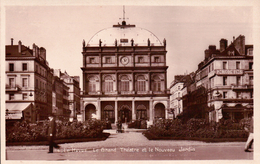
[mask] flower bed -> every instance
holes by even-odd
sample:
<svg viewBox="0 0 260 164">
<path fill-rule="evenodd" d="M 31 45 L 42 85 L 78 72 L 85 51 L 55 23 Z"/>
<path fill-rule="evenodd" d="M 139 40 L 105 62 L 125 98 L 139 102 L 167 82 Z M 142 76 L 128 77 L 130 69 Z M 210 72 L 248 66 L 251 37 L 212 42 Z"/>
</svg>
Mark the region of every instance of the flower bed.
<svg viewBox="0 0 260 164">
<path fill-rule="evenodd" d="M 104 121 L 97 120 L 95 119 L 91 119 L 93 120 L 88 120 L 84 122 L 65 122 L 57 121 L 57 125 L 56 138 L 57 140 L 62 139 L 89 138 L 95 138 L 102 137 L 103 130 L 106 125 Z M 29 142 L 46 141 L 47 139 L 47 133 L 48 121 L 43 121 L 45 122 L 40 122 L 36 124 L 30 124 L 26 122 L 17 122 L 11 127 L 7 127 L 6 130 L 6 141 L 7 143 L 16 142 Z"/>
<path fill-rule="evenodd" d="M 230 120 L 221 121 L 220 123 L 211 124 L 206 122 L 204 119 L 190 119 L 186 124 L 182 124 L 181 120 L 177 119 L 173 120 L 161 119 L 160 120 L 156 120 L 154 123 L 144 134 L 148 139 L 178 139 L 176 138 L 183 139 L 194 139 L 198 140 L 203 139 L 203 140 L 208 139 L 222 139 L 233 138 L 237 140 L 243 140 L 243 141 L 248 137 L 248 133 L 244 130 L 244 127 L 249 125 L 248 124 L 249 120 L 247 119 L 241 120 L 239 124 L 234 123 Z"/>
</svg>

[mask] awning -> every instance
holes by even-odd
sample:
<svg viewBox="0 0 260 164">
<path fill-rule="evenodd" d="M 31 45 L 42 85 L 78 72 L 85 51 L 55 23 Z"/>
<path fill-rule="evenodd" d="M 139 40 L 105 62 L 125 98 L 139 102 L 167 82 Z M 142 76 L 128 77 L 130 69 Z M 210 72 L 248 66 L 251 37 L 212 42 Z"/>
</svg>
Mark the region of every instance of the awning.
<svg viewBox="0 0 260 164">
<path fill-rule="evenodd" d="M 28 107 L 31 103 L 6 103 L 6 119 L 21 119 L 22 117 L 22 111 Z"/>
</svg>

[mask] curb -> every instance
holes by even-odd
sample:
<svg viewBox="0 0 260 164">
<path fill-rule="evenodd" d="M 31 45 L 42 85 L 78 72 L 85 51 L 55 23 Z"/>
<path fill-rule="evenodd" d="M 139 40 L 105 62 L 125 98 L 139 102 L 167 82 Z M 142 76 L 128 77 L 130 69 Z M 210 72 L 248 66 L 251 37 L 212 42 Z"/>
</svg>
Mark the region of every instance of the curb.
<svg viewBox="0 0 260 164">
<path fill-rule="evenodd" d="M 188 137 L 158 137 L 155 135 L 151 133 L 147 132 L 143 132 L 142 134 L 149 140 L 187 140 L 196 141 L 200 141 L 208 143 L 217 142 L 246 142 L 247 140 L 247 138 L 204 138 Z"/>
</svg>

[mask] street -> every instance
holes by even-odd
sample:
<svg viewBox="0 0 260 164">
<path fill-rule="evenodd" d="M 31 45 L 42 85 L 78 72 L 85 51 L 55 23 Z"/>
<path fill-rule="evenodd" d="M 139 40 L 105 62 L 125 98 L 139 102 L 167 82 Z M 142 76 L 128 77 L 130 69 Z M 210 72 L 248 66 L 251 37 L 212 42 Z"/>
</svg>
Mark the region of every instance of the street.
<svg viewBox="0 0 260 164">
<path fill-rule="evenodd" d="M 175 141 L 164 140 L 150 141 L 143 136 L 141 132 L 128 131 L 124 133 L 116 133 L 112 130 L 110 130 L 111 135 L 107 140 L 103 141 L 60 144 L 61 148 L 59 149 L 55 149 L 53 154 L 48 154 L 48 146 L 12 146 L 6 147 L 6 160 L 55 160 L 218 160 L 216 159 L 225 160 L 253 160 L 253 152 L 244 152 L 244 142 L 207 143 L 199 141 L 191 141 L 173 140 Z"/>
</svg>

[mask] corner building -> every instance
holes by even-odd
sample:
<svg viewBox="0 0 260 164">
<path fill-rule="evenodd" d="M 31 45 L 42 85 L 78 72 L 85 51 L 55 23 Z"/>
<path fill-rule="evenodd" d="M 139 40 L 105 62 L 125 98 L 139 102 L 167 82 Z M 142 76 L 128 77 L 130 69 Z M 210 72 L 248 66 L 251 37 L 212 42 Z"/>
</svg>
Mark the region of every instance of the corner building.
<svg viewBox="0 0 260 164">
<path fill-rule="evenodd" d="M 83 121 L 95 117 L 104 121 L 107 117 L 113 124 L 120 118 L 124 122 L 129 122 L 133 120 L 140 119 L 151 121 L 158 118 L 168 118 L 169 100 L 169 91 L 167 91 L 167 72 L 168 66 L 166 66 L 166 41 L 161 42 L 153 33 L 145 29 L 136 27 L 135 25 L 127 25 L 124 20 L 121 24 L 113 25 L 113 27 L 101 30 L 97 33 L 86 43 L 83 40 L 83 65 L 82 69 L 83 77 L 83 89 L 81 110 L 83 114 Z"/>
</svg>

